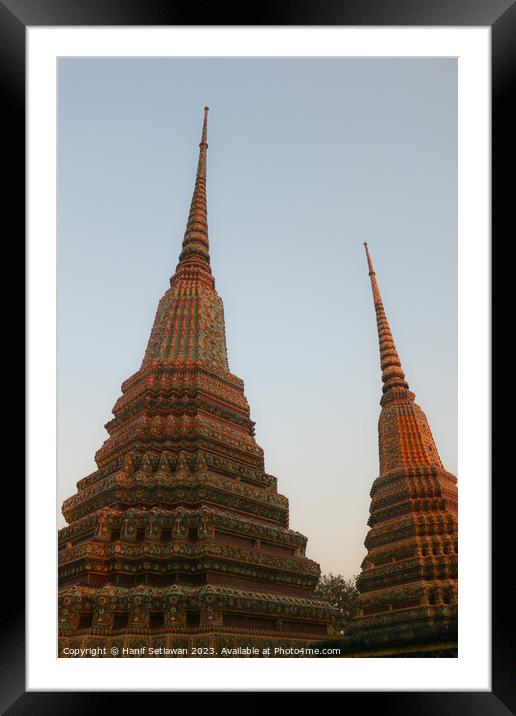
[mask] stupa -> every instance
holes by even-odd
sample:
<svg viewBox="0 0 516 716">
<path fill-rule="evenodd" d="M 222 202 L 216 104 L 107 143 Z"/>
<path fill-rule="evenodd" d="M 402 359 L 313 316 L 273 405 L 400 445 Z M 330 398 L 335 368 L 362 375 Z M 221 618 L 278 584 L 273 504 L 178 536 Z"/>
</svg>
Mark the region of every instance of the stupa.
<svg viewBox="0 0 516 716">
<path fill-rule="evenodd" d="M 378 428 L 379 438 L 380 475 L 372 484 L 369 524 L 370 528 L 365 541 L 367 554 L 362 563 L 357 585 L 360 595 L 357 615 L 346 628 L 346 649 L 358 656 L 457 656 L 457 568 L 458 554 L 456 477 L 443 467 L 425 415 L 414 401 L 415 395 L 409 390 L 386 315 L 369 252 L 365 244 L 379 337 L 383 390 Z"/>
<path fill-rule="evenodd" d="M 179 260 L 168 289 L 160 301 L 141 368 L 122 384 L 122 395 L 113 407 L 113 418 L 105 425 L 109 437 L 95 455 L 98 470 L 77 482 L 77 493 L 63 503 L 62 511 L 68 525 L 59 531 L 59 656 L 80 648 L 107 649 L 106 656 L 151 656 L 221 656 L 262 655 L 263 648 L 290 648 L 329 637 L 336 610 L 313 595 L 320 573 L 319 565 L 305 556 L 307 538 L 289 528 L 289 500 L 277 491 L 277 479 L 265 472 L 263 451 L 256 442 L 243 382 L 229 371 L 222 300 L 217 294 L 210 264 L 207 216 L 206 181 L 208 108 L 205 108 L 194 192 Z"/>
</svg>

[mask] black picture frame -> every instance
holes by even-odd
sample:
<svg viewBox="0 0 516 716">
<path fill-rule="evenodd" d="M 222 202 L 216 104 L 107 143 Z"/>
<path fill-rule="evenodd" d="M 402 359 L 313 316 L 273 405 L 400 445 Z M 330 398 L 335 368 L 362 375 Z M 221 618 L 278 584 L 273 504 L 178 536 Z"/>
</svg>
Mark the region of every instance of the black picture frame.
<svg viewBox="0 0 516 716">
<path fill-rule="evenodd" d="M 29 26 L 133 25 L 291 25 L 490 26 L 492 33 L 492 198 L 493 261 L 501 254 L 505 232 L 510 236 L 514 231 L 509 220 L 513 214 L 516 114 L 510 108 L 510 83 L 516 75 L 516 3 L 512 0 L 449 0 L 445 4 L 429 0 L 370 0 L 366 3 L 333 0 L 263 3 L 258 7 L 236 8 L 215 3 L 206 6 L 168 0 L 44 0 L 0 0 L 0 83 L 2 98 L 3 147 L 12 153 L 12 160 L 4 166 L 4 219 L 12 217 L 10 247 L 22 246 L 25 229 L 25 30 Z M 512 545 L 510 506 L 505 490 L 512 476 L 508 471 L 506 481 L 493 482 L 492 683 L 492 692 L 346 692 L 345 700 L 368 697 L 364 706 L 398 714 L 499 714 L 516 713 L 515 647 L 510 635 L 515 603 L 506 578 L 513 558 L 505 552 L 505 545 Z M 1 613 L 0 692 L 0 713 L 19 714 L 103 713 L 111 696 L 104 692 L 25 692 L 25 618 L 24 567 L 21 560 L 3 567 L 8 575 L 2 589 L 8 601 Z M 499 261 L 500 277 L 493 292 L 493 307 L 509 305 L 510 262 Z M 507 424 L 493 431 L 493 455 L 508 457 L 510 442 Z M 20 474 L 9 483 L 8 504 L 24 505 L 24 486 Z M 23 532 L 19 523 L 12 535 L 21 551 Z M 510 375 L 510 365 L 503 374 L 501 361 L 494 363 L 493 375 Z M 492 394 L 511 397 L 505 386 Z M 133 707 L 143 697 L 138 693 L 131 693 Z M 505 341 L 503 354 L 508 356 Z"/>
</svg>

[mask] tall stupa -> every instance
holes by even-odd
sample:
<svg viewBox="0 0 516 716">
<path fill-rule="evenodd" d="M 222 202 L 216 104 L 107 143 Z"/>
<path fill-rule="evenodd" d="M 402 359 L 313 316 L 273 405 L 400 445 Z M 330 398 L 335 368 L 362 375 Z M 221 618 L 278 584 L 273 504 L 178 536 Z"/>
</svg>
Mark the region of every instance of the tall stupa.
<svg viewBox="0 0 516 716">
<path fill-rule="evenodd" d="M 253 656 L 261 656 L 263 649 L 278 647 L 286 649 L 331 637 L 335 610 L 313 594 L 320 574 L 319 565 L 305 556 L 307 538 L 289 528 L 289 500 L 277 491 L 276 478 L 265 472 L 263 451 L 256 442 L 243 382 L 229 371 L 222 300 L 217 293 L 210 263 L 206 199 L 207 129 L 208 110 L 206 106 L 193 196 L 179 260 L 168 290 L 161 298 L 140 369 L 122 384 L 122 393 L 106 426 L 109 437 L 95 455 L 97 470 L 77 482 L 77 492 L 63 503 L 62 510 L 68 525 L 59 531 L 59 657 L 74 653 L 74 648 L 107 648 L 106 656 L 242 656 L 242 650 L 255 649 Z"/>
<path fill-rule="evenodd" d="M 416 403 L 405 377 L 387 318 L 368 248 L 365 244 L 378 331 L 383 389 L 378 427 L 379 441 L 379 476 L 374 480 L 371 490 L 369 529 L 365 542 L 367 554 L 362 563 L 357 585 L 360 595 L 357 615 L 346 628 L 346 649 L 358 656 L 456 656 L 458 603 L 457 584 L 458 538 L 456 477 L 447 471 L 443 466 L 425 414 Z"/>
</svg>

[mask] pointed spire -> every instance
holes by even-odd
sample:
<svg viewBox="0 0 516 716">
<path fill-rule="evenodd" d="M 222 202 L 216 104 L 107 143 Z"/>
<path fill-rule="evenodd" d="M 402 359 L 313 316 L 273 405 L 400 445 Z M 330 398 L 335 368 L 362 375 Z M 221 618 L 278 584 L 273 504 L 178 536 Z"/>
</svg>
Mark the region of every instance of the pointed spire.
<svg viewBox="0 0 516 716">
<path fill-rule="evenodd" d="M 196 266 L 211 274 L 210 264 L 207 213 L 206 183 L 207 151 L 208 146 L 207 139 L 208 107 L 205 107 L 201 139 L 199 146 L 199 156 L 195 184 L 186 228 L 182 245 L 182 249 L 176 271 L 185 266 L 191 267 Z"/>
<path fill-rule="evenodd" d="M 381 401 L 382 405 L 403 393 L 404 398 L 413 401 L 415 395 L 409 391 L 409 386 L 405 379 L 405 377 L 385 312 L 375 273 L 366 241 L 364 242 L 370 277 L 377 323 L 379 341 L 383 387 L 383 396 Z"/>
</svg>

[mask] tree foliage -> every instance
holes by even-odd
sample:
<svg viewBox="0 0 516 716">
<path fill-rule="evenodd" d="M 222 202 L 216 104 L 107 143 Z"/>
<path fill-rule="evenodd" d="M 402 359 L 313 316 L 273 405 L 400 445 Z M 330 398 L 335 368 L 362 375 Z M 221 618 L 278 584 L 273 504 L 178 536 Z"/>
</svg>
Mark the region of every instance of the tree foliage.
<svg viewBox="0 0 516 716">
<path fill-rule="evenodd" d="M 337 608 L 341 611 L 342 616 L 337 619 L 336 627 L 341 631 L 352 618 L 356 612 L 359 593 L 356 587 L 356 576 L 348 580 L 340 574 L 336 575 L 330 574 L 321 576 L 315 591 L 315 595 L 328 601 L 333 606 Z"/>
</svg>

